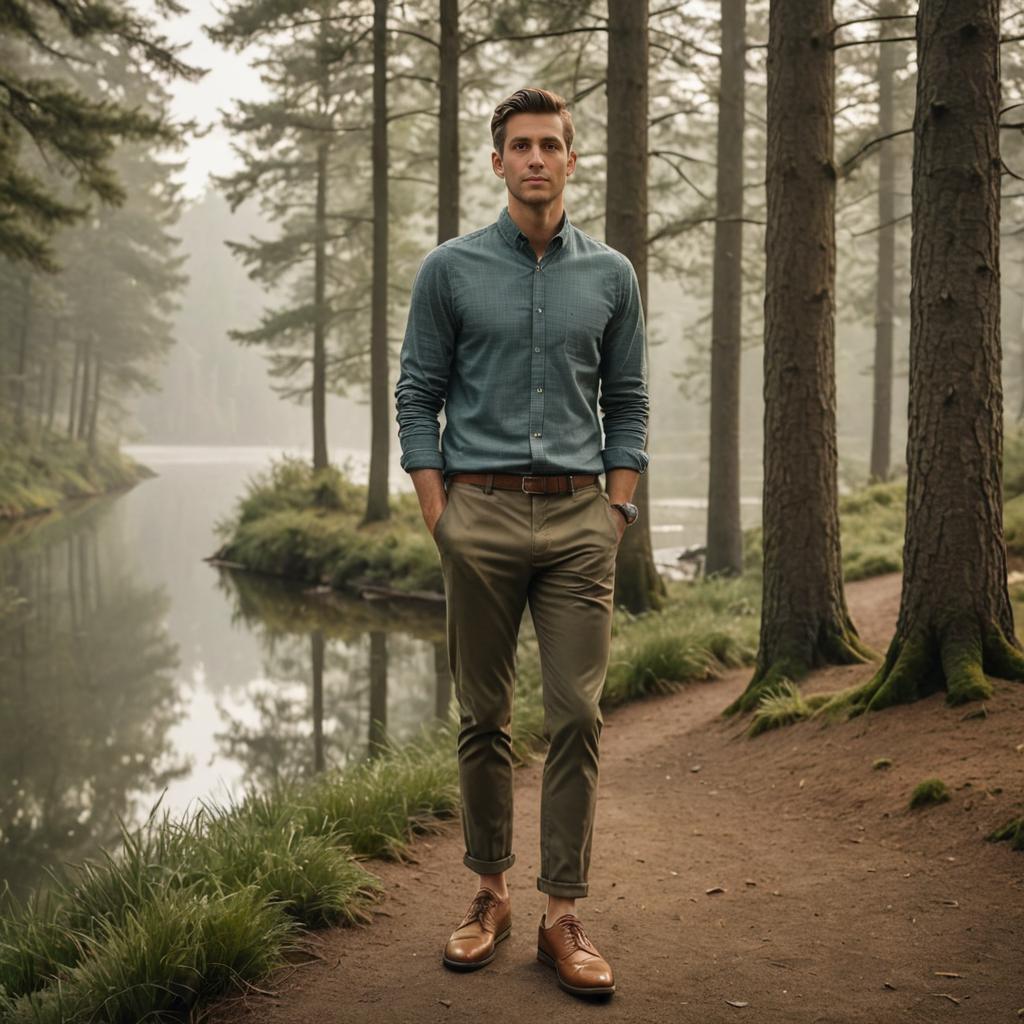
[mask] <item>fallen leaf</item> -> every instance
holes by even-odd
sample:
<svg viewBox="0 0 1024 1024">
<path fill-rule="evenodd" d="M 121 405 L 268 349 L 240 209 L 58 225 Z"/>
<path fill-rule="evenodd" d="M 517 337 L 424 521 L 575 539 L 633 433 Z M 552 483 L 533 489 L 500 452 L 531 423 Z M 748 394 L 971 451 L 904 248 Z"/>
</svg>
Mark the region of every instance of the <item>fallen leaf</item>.
<svg viewBox="0 0 1024 1024">
<path fill-rule="evenodd" d="M 883 987 L 889 990 L 896 991 L 896 986 L 888 982 L 884 982 Z"/>
<path fill-rule="evenodd" d="M 725 889 L 720 886 L 715 886 L 705 890 L 706 894 L 713 894 L 724 893 Z"/>
<path fill-rule="evenodd" d="M 733 1000 L 726 999 L 725 1001 L 728 1005 L 739 1008 L 745 1007 L 749 1005 L 749 1003 L 745 1001 Z"/>
<path fill-rule="evenodd" d="M 942 900 L 943 905 L 948 907 L 957 908 L 960 906 L 958 900 L 954 899 Z"/>
<path fill-rule="evenodd" d="M 750 886 L 756 887 L 757 884 L 755 880 L 750 879 L 746 879 L 745 881 L 745 885 Z"/>
<path fill-rule="evenodd" d="M 702 766 L 698 764 L 699 765 L 694 765 L 690 767 L 690 771 L 694 773 L 696 773 L 700 771 Z"/>
<path fill-rule="evenodd" d="M 960 1000 L 953 996 L 947 993 L 932 993 L 935 997 L 947 999 L 956 1005 L 960 1005 Z"/>
<path fill-rule="evenodd" d="M 450 1000 L 443 999 L 439 999 L 438 1002 L 446 1007 L 451 1007 L 452 1004 Z"/>
<path fill-rule="evenodd" d="M 932 973 L 936 976 L 950 978 L 961 978 L 964 976 L 962 974 L 955 972 L 936 971 Z"/>
</svg>

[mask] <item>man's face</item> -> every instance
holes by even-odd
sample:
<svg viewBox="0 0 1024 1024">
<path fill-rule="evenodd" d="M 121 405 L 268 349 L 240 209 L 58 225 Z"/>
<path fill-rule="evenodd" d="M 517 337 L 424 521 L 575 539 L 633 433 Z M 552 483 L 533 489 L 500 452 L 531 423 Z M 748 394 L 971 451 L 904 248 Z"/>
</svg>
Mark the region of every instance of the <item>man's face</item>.
<svg viewBox="0 0 1024 1024">
<path fill-rule="evenodd" d="M 539 205 L 551 202 L 559 197 L 564 189 L 567 177 L 574 172 L 577 153 L 566 148 L 561 117 L 555 113 L 516 113 L 507 120 L 503 155 L 492 151 L 492 165 L 495 173 L 505 180 L 509 192 L 522 203 Z"/>
</svg>

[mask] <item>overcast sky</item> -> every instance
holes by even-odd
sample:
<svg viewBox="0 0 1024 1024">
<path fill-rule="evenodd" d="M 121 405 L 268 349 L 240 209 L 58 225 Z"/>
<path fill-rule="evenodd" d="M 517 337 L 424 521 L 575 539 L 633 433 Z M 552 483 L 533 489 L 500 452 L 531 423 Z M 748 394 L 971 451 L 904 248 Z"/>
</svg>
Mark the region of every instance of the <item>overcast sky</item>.
<svg viewBox="0 0 1024 1024">
<path fill-rule="evenodd" d="M 212 126 L 205 137 L 190 140 L 186 151 L 187 165 L 184 172 L 185 189 L 189 198 L 196 198 L 205 190 L 209 173 L 225 174 L 236 168 L 239 163 L 231 152 L 229 135 L 220 124 L 220 110 L 231 106 L 236 98 L 254 99 L 266 95 L 256 71 L 248 66 L 249 57 L 225 50 L 211 41 L 202 30 L 202 25 L 216 23 L 218 17 L 212 0 L 192 0 L 186 15 L 160 21 L 165 33 L 173 43 L 190 44 L 180 57 L 188 62 L 210 70 L 198 83 L 178 81 L 171 86 L 175 119 L 194 119 L 203 127 Z"/>
</svg>

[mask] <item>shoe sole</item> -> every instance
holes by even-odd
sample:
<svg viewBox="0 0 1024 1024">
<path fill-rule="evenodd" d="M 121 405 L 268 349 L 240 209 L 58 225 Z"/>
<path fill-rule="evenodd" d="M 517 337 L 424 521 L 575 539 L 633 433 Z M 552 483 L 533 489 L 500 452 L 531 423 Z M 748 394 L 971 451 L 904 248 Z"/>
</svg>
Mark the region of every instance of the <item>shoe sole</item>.
<svg viewBox="0 0 1024 1024">
<path fill-rule="evenodd" d="M 496 955 L 497 949 L 497 944 L 507 938 L 511 930 L 511 926 L 499 934 L 495 934 L 494 945 L 491 952 L 485 959 L 473 962 L 457 961 L 450 960 L 442 953 L 442 961 L 444 965 L 450 969 L 457 971 L 472 971 L 483 967 L 490 963 Z"/>
<path fill-rule="evenodd" d="M 537 960 L 555 969 L 558 984 L 564 990 L 574 995 L 581 996 L 597 996 L 610 995 L 615 992 L 615 985 L 603 987 L 592 987 L 582 988 L 573 986 L 564 981 L 558 972 L 556 963 L 550 955 L 538 947 L 537 954 Z"/>
</svg>

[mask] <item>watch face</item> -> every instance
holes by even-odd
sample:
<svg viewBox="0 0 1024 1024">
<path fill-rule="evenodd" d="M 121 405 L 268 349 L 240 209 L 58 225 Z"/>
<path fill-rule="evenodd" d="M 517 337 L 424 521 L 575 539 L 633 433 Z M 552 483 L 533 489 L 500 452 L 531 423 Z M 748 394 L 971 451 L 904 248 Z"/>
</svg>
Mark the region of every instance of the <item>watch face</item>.
<svg viewBox="0 0 1024 1024">
<path fill-rule="evenodd" d="M 623 503 L 617 503 L 613 506 L 621 511 L 628 525 L 632 525 L 638 517 L 639 511 L 638 507 L 634 503 L 625 502 Z"/>
</svg>

